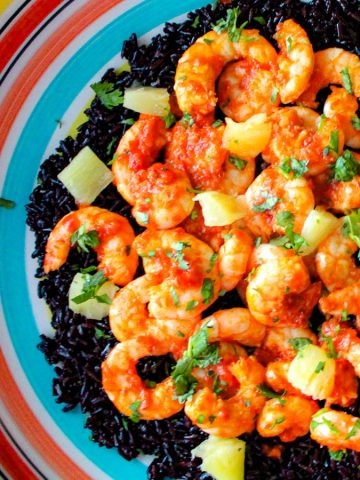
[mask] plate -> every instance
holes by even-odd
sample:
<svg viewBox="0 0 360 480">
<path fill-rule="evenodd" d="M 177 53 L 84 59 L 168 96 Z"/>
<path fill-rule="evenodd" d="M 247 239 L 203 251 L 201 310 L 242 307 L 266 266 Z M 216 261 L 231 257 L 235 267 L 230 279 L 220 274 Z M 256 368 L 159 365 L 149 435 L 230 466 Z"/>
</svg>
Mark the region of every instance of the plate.
<svg viewBox="0 0 360 480">
<path fill-rule="evenodd" d="M 0 87 L 0 196 L 15 201 L 17 205 L 12 209 L 0 208 L 0 337 L 1 341 L 0 364 L 0 405 L 2 421 L 0 436 L 0 462 L 6 477 L 16 479 L 93 479 L 100 480 L 113 478 L 141 480 L 146 478 L 145 461 L 135 460 L 127 463 L 115 450 L 104 449 L 89 440 L 90 432 L 83 427 L 84 417 L 79 411 L 64 413 L 52 395 L 53 368 L 49 366 L 37 348 L 40 333 L 51 333 L 48 308 L 37 296 L 37 283 L 34 277 L 36 262 L 30 258 L 34 247 L 34 238 L 26 226 L 25 206 L 36 181 L 39 165 L 67 134 L 83 109 L 93 96 L 89 85 L 96 80 L 111 66 L 117 67 L 121 65 L 120 53 L 123 41 L 135 31 L 144 43 L 158 32 L 165 21 L 181 20 L 188 11 L 206 4 L 206 0 L 165 1 L 161 0 L 15 0 L 3 0 L 0 4 L 0 69 L 2 73 Z"/>
</svg>

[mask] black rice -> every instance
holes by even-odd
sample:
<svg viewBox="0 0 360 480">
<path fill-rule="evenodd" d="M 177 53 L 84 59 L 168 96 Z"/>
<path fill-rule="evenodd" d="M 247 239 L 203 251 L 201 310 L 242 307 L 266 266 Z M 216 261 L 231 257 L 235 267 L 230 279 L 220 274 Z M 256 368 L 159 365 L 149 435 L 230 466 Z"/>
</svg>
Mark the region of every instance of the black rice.
<svg viewBox="0 0 360 480">
<path fill-rule="evenodd" d="M 45 279 L 42 265 L 47 237 L 58 220 L 76 207 L 72 197 L 57 179 L 57 175 L 85 145 L 89 145 L 105 163 L 111 159 L 116 147 L 116 141 L 128 127 L 122 121 L 137 116 L 120 106 L 108 111 L 96 97 L 87 111 L 88 121 L 79 127 L 76 139 L 68 137 L 60 143 L 56 151 L 40 167 L 38 185 L 31 194 L 27 210 L 27 223 L 35 233 L 36 241 L 33 256 L 38 259 L 39 296 L 45 299 L 52 311 L 52 324 L 56 332 L 52 338 L 42 335 L 39 347 L 55 370 L 53 393 L 58 403 L 63 403 L 65 412 L 79 406 L 86 417 L 85 426 L 92 431 L 92 440 L 105 447 L 116 448 L 123 457 L 130 460 L 142 452 L 156 456 L 148 469 L 148 479 L 155 480 L 166 478 L 206 480 L 212 478 L 199 469 L 200 459 L 192 459 L 190 450 L 208 436 L 192 424 L 182 412 L 168 420 L 134 423 L 121 415 L 113 406 L 102 389 L 100 365 L 116 342 L 109 328 L 107 319 L 95 322 L 73 313 L 67 306 L 67 292 L 74 274 L 79 268 L 97 264 L 95 255 L 72 251 L 66 263 L 59 271 L 50 273 Z M 259 28 L 270 41 L 278 22 L 292 17 L 305 28 L 316 50 L 337 46 L 359 54 L 360 40 L 360 17 L 358 0 L 233 0 L 230 4 L 204 7 L 188 15 L 188 19 L 181 24 L 167 23 L 162 34 L 158 35 L 146 46 L 139 46 L 136 35 L 132 35 L 124 44 L 122 52 L 131 65 L 131 73 L 125 72 L 118 74 L 113 70 L 107 71 L 102 80 L 112 82 L 120 89 L 130 86 L 134 81 L 147 85 L 166 87 L 171 91 L 177 62 L 182 53 L 201 35 L 211 29 L 211 24 L 224 17 L 227 8 L 239 6 L 241 10 L 241 22 L 248 20 L 251 28 Z M 319 446 L 307 436 L 288 444 L 282 444 L 277 438 L 264 440 L 256 433 L 244 436 L 247 442 L 246 480 L 270 479 L 297 480 L 353 480 L 360 479 L 360 453 L 350 452 L 339 462 L 330 459 L 327 449 Z M 139 374 L 145 379 L 160 381 L 169 374 L 173 360 L 170 356 L 143 359 L 137 366 Z M 99 197 L 94 204 L 122 214 L 129 219 L 137 234 L 142 230 L 132 218 L 129 205 L 122 199 L 111 184 Z M 239 297 L 231 291 L 213 305 L 212 310 L 240 305 Z M 270 459 L 263 450 L 281 444 L 282 455 L 280 460 Z M 359 415 L 359 402 L 348 411 Z M 266 23 L 261 27 L 254 17 L 263 17 Z M 316 328 L 321 318 L 314 314 L 313 323 Z"/>
</svg>

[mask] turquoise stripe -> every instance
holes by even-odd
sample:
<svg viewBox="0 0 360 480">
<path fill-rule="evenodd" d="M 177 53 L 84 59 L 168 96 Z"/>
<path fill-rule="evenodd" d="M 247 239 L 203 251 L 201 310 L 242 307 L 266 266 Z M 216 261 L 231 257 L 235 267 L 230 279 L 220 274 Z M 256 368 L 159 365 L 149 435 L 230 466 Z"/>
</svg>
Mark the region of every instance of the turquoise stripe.
<svg viewBox="0 0 360 480">
<path fill-rule="evenodd" d="M 2 196 L 16 201 L 16 208 L 12 210 L 0 209 L 0 290 L 6 322 L 20 364 L 41 403 L 61 430 L 75 445 L 86 456 L 111 477 L 123 480 L 146 479 L 145 467 L 138 461 L 127 462 L 120 457 L 115 450 L 100 448 L 89 440 L 90 432 L 83 429 L 84 417 L 78 412 L 64 413 L 51 395 L 51 388 L 53 369 L 47 365 L 42 354 L 36 348 L 39 334 L 33 315 L 25 273 L 25 213 L 24 208 L 35 181 L 39 163 L 52 136 L 57 125 L 55 119 L 62 118 L 73 100 L 96 73 L 121 50 L 122 43 L 134 31 L 142 35 L 169 19 L 208 3 L 202 0 L 167 1 L 165 9 L 163 0 L 147 0 L 114 20 L 99 32 L 84 46 L 76 52 L 45 91 L 21 133 L 6 176 Z"/>
</svg>

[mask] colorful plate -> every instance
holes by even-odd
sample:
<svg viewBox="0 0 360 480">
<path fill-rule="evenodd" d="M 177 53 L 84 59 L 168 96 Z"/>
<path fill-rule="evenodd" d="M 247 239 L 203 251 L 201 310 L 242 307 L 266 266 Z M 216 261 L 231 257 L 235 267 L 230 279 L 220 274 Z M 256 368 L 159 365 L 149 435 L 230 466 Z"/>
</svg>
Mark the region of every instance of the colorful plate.
<svg viewBox="0 0 360 480">
<path fill-rule="evenodd" d="M 33 236 L 25 224 L 25 206 L 36 179 L 39 165 L 67 133 L 92 95 L 89 85 L 103 74 L 109 66 L 118 66 L 122 63 L 119 54 L 123 42 L 134 31 L 145 41 L 158 32 L 164 22 L 181 18 L 188 11 L 206 4 L 206 0 L 165 1 L 161 0 L 1 0 L 0 5 L 0 111 L 1 126 L 0 133 L 0 196 L 16 201 L 15 209 L 0 209 L 0 328 L 1 349 L 0 356 L 0 404 L 2 424 L 0 435 L 0 463 L 5 476 L 14 479 L 94 479 L 99 480 L 112 478 L 139 480 L 146 478 L 146 466 L 139 459 L 128 463 L 114 451 L 101 448 L 89 440 L 90 432 L 83 428 L 84 418 L 79 412 L 64 413 L 52 395 L 52 370 L 36 347 L 40 333 L 51 333 L 47 308 L 37 297 L 37 285 L 33 275 L 37 264 L 31 258 L 34 242 Z"/>
</svg>

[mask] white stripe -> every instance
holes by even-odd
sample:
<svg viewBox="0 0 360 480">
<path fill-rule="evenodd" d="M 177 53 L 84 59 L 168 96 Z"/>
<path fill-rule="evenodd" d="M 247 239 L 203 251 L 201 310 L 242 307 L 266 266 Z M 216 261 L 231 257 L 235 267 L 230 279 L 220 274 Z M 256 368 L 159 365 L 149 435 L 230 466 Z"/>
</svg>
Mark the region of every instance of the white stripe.
<svg viewBox="0 0 360 480">
<path fill-rule="evenodd" d="M 11 17 L 21 5 L 24 1 L 16 0 L 14 1 L 13 1 L 7 6 L 5 10 L 1 15 L 0 20 L 1 18 L 1 26 L 3 26 Z M 7 30 L 8 30 L 24 15 L 34 2 L 33 0 L 33 2 L 29 2 L 29 4 L 24 7 L 21 11 L 15 18 L 7 27 L 4 31 L 3 34 L 5 34 Z"/>
</svg>

